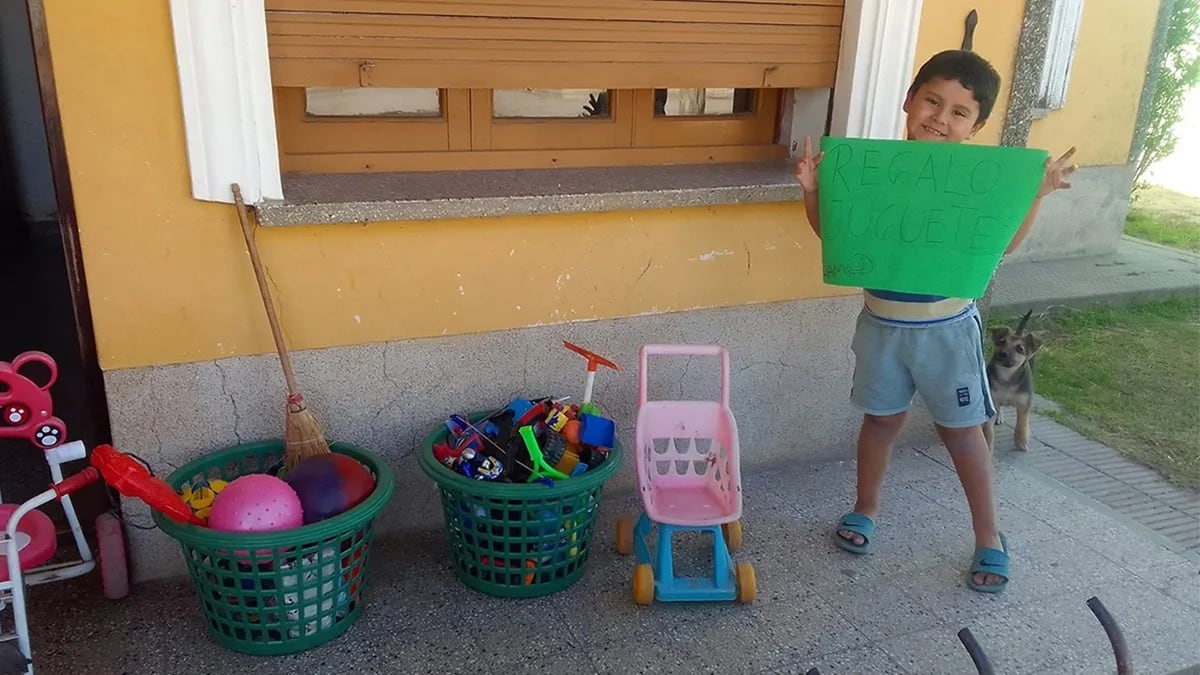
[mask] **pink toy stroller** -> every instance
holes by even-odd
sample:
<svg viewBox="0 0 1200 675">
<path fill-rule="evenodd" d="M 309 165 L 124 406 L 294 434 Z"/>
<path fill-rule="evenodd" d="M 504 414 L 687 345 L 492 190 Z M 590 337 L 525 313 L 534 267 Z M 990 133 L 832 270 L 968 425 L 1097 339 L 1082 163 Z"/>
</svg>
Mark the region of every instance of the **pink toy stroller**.
<svg viewBox="0 0 1200 675">
<path fill-rule="evenodd" d="M 625 517 L 617 523 L 617 551 L 623 554 L 636 553 L 638 561 L 633 578 L 634 603 L 648 605 L 655 601 L 699 601 L 736 600 L 745 604 L 755 601 L 756 581 L 752 565 L 744 562 L 733 564 L 731 553 L 740 549 L 742 500 L 737 425 L 729 406 L 729 360 L 727 350 L 722 346 L 646 345 L 640 350 L 639 405 L 635 436 L 635 461 L 644 511 L 636 521 Z M 711 356 L 720 358 L 721 380 L 720 401 L 647 401 L 648 356 Z M 678 531 L 701 531 L 713 535 L 713 576 L 689 578 L 675 576 L 670 537 Z M 652 524 L 659 527 L 653 553 L 648 543 Z"/>
</svg>

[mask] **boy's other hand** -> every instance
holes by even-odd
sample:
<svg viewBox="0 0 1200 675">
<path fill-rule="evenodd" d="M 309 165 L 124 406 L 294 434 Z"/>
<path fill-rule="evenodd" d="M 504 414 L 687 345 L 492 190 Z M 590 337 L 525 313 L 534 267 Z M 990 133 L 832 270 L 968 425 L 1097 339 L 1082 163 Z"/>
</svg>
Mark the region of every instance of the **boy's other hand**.
<svg viewBox="0 0 1200 675">
<path fill-rule="evenodd" d="M 806 136 L 804 141 L 803 152 L 796 160 L 795 169 L 795 176 L 805 192 L 810 193 L 817 191 L 818 185 L 817 169 L 824 156 L 823 150 L 813 157 L 811 138 Z"/>
<path fill-rule="evenodd" d="M 1068 164 L 1076 151 L 1074 145 L 1056 160 L 1047 159 L 1045 163 L 1045 171 L 1042 182 L 1037 194 L 1037 198 L 1042 198 L 1056 190 L 1070 188 L 1069 178 L 1079 167 L 1075 164 Z"/>
</svg>

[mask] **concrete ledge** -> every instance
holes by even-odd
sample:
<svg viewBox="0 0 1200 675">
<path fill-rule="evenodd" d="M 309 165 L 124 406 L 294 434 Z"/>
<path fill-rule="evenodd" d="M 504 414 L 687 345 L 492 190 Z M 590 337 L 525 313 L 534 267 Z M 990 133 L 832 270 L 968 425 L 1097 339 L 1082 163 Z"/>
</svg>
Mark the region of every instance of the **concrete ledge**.
<svg viewBox="0 0 1200 675">
<path fill-rule="evenodd" d="M 1126 164 L 1109 166 L 1082 166 L 1072 177 L 1072 188 L 1056 192 L 1045 199 L 1036 221 L 1025 241 L 1008 259 L 1012 262 L 1023 261 L 1054 260 L 1069 256 L 1087 256 L 1111 253 L 1120 241 L 1129 204 L 1129 198 L 1133 175 L 1133 165 Z M 1065 147 L 1051 149 L 1051 153 L 1061 153 Z"/>
<path fill-rule="evenodd" d="M 629 210 L 802 200 L 803 194 L 787 161 L 759 163 L 566 169 L 366 174 L 294 174 L 283 177 L 285 200 L 256 204 L 259 222 L 266 226 L 403 221 Z"/>
</svg>

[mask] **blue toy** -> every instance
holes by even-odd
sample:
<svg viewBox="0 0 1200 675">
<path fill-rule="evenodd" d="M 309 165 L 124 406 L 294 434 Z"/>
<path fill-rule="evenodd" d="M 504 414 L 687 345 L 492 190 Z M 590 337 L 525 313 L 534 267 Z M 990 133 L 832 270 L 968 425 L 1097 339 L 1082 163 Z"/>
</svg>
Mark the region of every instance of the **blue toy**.
<svg viewBox="0 0 1200 675">
<path fill-rule="evenodd" d="M 615 424 L 612 419 L 592 414 L 581 414 L 579 418 L 581 425 L 579 435 L 580 444 L 590 445 L 602 448 L 612 448 L 615 443 Z"/>
</svg>

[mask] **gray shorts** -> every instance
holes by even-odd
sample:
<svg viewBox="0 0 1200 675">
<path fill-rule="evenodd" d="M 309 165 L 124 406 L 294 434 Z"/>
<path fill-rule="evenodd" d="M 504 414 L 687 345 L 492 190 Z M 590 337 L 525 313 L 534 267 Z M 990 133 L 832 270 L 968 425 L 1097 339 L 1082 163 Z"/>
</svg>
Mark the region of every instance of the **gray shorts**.
<svg viewBox="0 0 1200 675">
<path fill-rule="evenodd" d="M 865 414 L 884 416 L 904 412 L 910 407 L 915 393 L 919 392 L 936 423 L 946 428 L 963 428 L 981 424 L 993 416 L 995 411 L 987 384 L 986 368 L 982 348 L 982 328 L 978 313 L 974 311 L 960 319 L 947 324 L 913 327 L 888 325 L 874 318 L 864 309 L 859 315 L 852 343 L 855 361 L 851 402 Z"/>
</svg>

